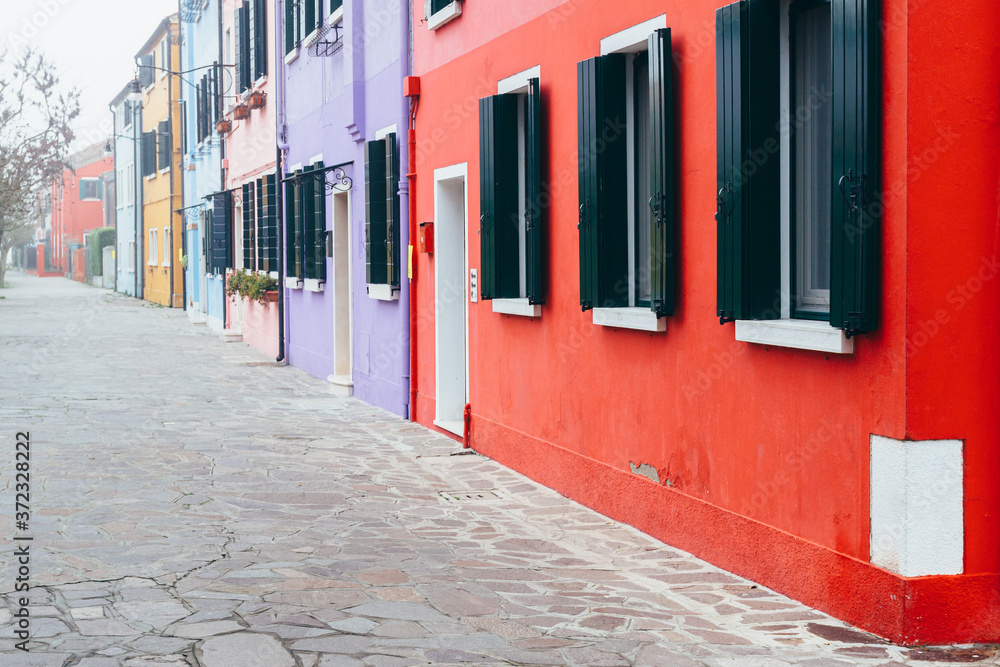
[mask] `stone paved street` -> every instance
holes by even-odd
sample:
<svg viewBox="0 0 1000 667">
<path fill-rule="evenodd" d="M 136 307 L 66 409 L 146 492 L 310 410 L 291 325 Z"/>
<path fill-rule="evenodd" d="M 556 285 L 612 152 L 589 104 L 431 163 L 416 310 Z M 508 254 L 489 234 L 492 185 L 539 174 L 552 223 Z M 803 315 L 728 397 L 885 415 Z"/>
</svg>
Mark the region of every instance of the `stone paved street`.
<svg viewBox="0 0 1000 667">
<path fill-rule="evenodd" d="M 445 438 L 352 399 L 334 398 L 325 383 L 268 359 L 244 344 L 228 344 L 181 313 L 60 279 L 9 274 L 10 289 L 0 290 L 0 438 L 4 442 L 0 510 L 3 605 L 0 609 L 0 665 L 273 667 L 447 665 L 866 665 L 998 662 L 989 646 L 926 650 L 896 647 L 592 512 Z M 14 648 L 14 441 L 18 430 L 31 434 L 31 653 Z"/>
</svg>

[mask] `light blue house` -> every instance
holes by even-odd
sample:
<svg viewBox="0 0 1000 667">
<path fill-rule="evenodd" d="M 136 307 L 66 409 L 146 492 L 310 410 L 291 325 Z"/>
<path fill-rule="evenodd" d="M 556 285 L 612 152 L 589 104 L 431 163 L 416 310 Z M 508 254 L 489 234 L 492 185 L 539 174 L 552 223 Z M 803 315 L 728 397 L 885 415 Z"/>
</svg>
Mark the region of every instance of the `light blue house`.
<svg viewBox="0 0 1000 667">
<path fill-rule="evenodd" d="M 141 206 L 135 206 L 141 195 L 140 175 L 136 168 L 141 143 L 137 140 L 141 126 L 141 105 L 134 103 L 130 96 L 133 82 L 129 82 L 110 104 L 114 122 L 114 131 L 111 148 L 114 153 L 116 205 L 116 291 L 132 296 L 142 295 L 142 272 L 135 269 L 143 263 L 139 259 L 142 255 L 142 234 L 135 234 L 140 224 Z"/>
<path fill-rule="evenodd" d="M 222 49 L 220 43 L 221 8 L 222 0 L 182 0 L 180 15 L 181 63 L 184 74 L 180 79 L 183 120 L 183 180 L 184 252 L 185 309 L 194 322 L 206 322 L 211 328 L 221 331 L 224 327 L 225 306 L 223 277 L 208 271 L 205 240 L 210 218 L 210 201 L 206 198 L 222 190 L 222 142 L 215 125 L 222 116 L 222 97 L 230 83 L 230 78 L 220 66 Z"/>
</svg>

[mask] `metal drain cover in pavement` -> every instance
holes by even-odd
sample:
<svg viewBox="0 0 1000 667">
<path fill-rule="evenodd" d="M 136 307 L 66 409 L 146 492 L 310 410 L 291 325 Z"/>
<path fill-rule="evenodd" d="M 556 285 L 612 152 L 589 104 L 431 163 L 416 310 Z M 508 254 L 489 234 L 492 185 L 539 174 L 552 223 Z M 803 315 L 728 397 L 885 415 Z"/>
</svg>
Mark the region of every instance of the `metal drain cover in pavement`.
<svg viewBox="0 0 1000 667">
<path fill-rule="evenodd" d="M 494 490 L 482 490 L 466 491 L 462 491 L 440 491 L 439 495 L 450 502 L 466 502 L 489 501 L 501 498 Z"/>
</svg>

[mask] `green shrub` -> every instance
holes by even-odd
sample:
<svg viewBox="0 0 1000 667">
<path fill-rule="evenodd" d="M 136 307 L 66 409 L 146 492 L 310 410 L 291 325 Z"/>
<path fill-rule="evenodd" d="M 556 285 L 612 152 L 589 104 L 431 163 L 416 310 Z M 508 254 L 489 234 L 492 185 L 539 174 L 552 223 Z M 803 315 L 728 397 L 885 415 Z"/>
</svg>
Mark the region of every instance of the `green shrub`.
<svg viewBox="0 0 1000 667">
<path fill-rule="evenodd" d="M 87 245 L 90 255 L 90 271 L 92 276 L 98 276 L 103 275 L 103 248 L 114 245 L 116 238 L 116 230 L 112 227 L 102 227 L 94 230 L 87 234 Z"/>
<path fill-rule="evenodd" d="M 266 292 L 278 289 L 278 280 L 265 273 L 253 273 L 240 269 L 228 277 L 225 290 L 227 297 L 234 298 L 238 296 L 254 301 L 261 304 L 266 304 Z"/>
</svg>

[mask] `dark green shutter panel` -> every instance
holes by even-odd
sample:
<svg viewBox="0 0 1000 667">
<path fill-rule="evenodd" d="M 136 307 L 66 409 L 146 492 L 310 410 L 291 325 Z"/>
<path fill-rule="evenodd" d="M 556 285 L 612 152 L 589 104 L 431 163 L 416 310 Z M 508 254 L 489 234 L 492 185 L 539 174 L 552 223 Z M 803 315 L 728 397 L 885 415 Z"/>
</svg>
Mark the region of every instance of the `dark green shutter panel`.
<svg viewBox="0 0 1000 667">
<path fill-rule="evenodd" d="M 243 268 L 253 271 L 253 196 L 254 196 L 252 184 L 242 184 L 242 210 L 243 245 L 242 262 Z"/>
<path fill-rule="evenodd" d="M 305 0 L 305 23 L 307 32 L 311 33 L 317 26 L 316 5 L 316 0 Z"/>
<path fill-rule="evenodd" d="M 243 66 L 243 60 L 242 56 L 245 38 L 243 34 L 243 25 L 242 16 L 244 7 L 240 6 L 234 11 L 234 61 L 235 67 L 234 82 L 237 94 L 241 92 L 245 89 L 243 83 L 244 79 Z"/>
<path fill-rule="evenodd" d="M 249 89 L 253 81 L 253 67 L 251 53 L 253 46 L 253 36 L 250 31 L 250 8 L 249 4 L 244 4 L 241 9 L 241 30 L 243 38 L 243 47 L 240 53 L 242 81 L 242 86 L 241 91 Z"/>
<path fill-rule="evenodd" d="M 224 273 L 225 269 L 231 266 L 230 254 L 231 242 L 231 198 L 229 192 L 222 192 L 213 196 L 210 230 L 210 271 L 216 274 Z"/>
<path fill-rule="evenodd" d="M 255 232 L 256 262 L 256 270 L 265 270 L 266 263 L 267 243 L 267 221 L 265 216 L 264 189 L 264 180 L 260 178 L 256 180 L 255 189 L 255 196 L 254 201 L 256 214 L 254 228 Z"/>
<path fill-rule="evenodd" d="M 301 278 L 301 274 L 298 232 L 299 199 L 299 187 L 297 177 L 286 182 L 285 201 L 285 230 L 286 259 L 285 274 L 290 277 Z"/>
<path fill-rule="evenodd" d="M 278 270 L 278 238 L 276 200 L 276 178 L 274 174 L 269 174 L 263 178 L 263 189 L 264 193 L 263 204 L 264 234 L 266 241 L 265 270 L 270 272 Z"/>
<path fill-rule="evenodd" d="M 505 94 L 480 99 L 480 125 L 481 211 L 479 232 L 481 249 L 480 292 L 483 299 L 520 297 L 519 262 L 519 230 L 517 133 L 518 95 Z"/>
<path fill-rule="evenodd" d="M 255 47 L 254 78 L 255 80 L 267 74 L 267 12 L 265 0 L 252 0 L 255 4 Z"/>
<path fill-rule="evenodd" d="M 628 282 L 627 160 L 626 77 L 626 61 L 623 55 L 613 54 L 579 62 L 578 67 L 579 204 L 581 306 L 585 310 L 597 307 L 620 307 L 629 305 Z"/>
<path fill-rule="evenodd" d="M 530 304 L 545 304 L 545 279 L 544 270 L 545 262 L 544 229 L 546 224 L 548 208 L 543 206 L 542 177 L 544 150 L 542 134 L 540 84 L 539 79 L 534 78 L 529 81 L 529 89 L 525 103 L 526 158 L 526 233 L 527 295 Z"/>
<path fill-rule="evenodd" d="M 652 143 L 650 152 L 651 194 L 650 204 L 652 216 L 651 269 L 652 309 L 659 316 L 673 315 L 675 305 L 676 283 L 676 234 L 674 178 L 674 130 L 671 32 L 669 28 L 657 30 L 648 40 Z"/>
<path fill-rule="evenodd" d="M 313 273 L 312 277 L 322 281 L 326 281 L 326 250 L 325 245 L 326 223 L 326 199 L 325 176 L 323 171 L 323 162 L 313 164 L 314 175 L 311 179 L 313 186 L 313 201 L 312 208 L 313 220 L 310 255 L 312 259 Z"/>
<path fill-rule="evenodd" d="M 723 323 L 739 319 L 780 319 L 780 161 L 777 149 L 779 142 L 779 23 L 778 4 L 772 0 L 744 0 L 716 10 L 717 66 L 717 313 Z"/>
<path fill-rule="evenodd" d="M 386 153 L 385 163 L 386 167 L 386 281 L 389 285 L 400 286 L 400 265 L 399 258 L 400 216 L 399 177 L 399 155 L 395 133 L 390 133 L 385 137 Z"/>
<path fill-rule="evenodd" d="M 341 8 L 343 4 L 343 0 L 330 0 L 330 13 L 331 15 L 337 10 Z"/>
<path fill-rule="evenodd" d="M 365 143 L 365 187 L 366 221 L 365 233 L 366 247 L 366 283 L 371 284 L 386 284 L 388 279 L 387 257 L 385 253 L 386 229 L 386 167 L 385 162 L 386 152 L 384 139 Z"/>
<path fill-rule="evenodd" d="M 880 112 L 879 3 L 875 0 L 832 0 L 833 62 L 833 165 L 831 235 L 831 288 L 830 321 L 832 326 L 844 329 L 849 336 L 876 330 L 879 326 L 880 286 L 880 251 L 881 205 L 873 196 L 880 191 Z"/>
<path fill-rule="evenodd" d="M 289 54 L 296 46 L 295 33 L 295 9 L 294 0 L 286 0 L 284 4 L 284 27 L 285 55 Z"/>
<path fill-rule="evenodd" d="M 303 277 L 309 279 L 315 279 L 315 260 L 313 251 L 314 225 L 314 205 L 315 201 L 314 190 L 314 179 L 311 166 L 305 169 L 301 181 L 300 209 L 299 213 L 300 223 L 300 240 L 303 270 Z"/>
<path fill-rule="evenodd" d="M 163 120 L 158 125 L 158 168 L 162 170 L 171 166 L 170 162 L 172 154 L 172 143 L 171 130 L 169 120 Z"/>
</svg>

